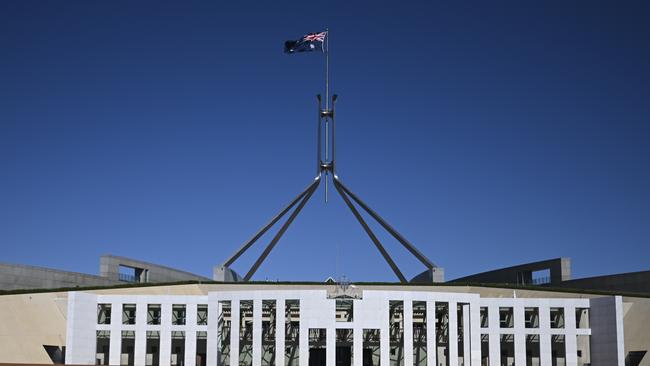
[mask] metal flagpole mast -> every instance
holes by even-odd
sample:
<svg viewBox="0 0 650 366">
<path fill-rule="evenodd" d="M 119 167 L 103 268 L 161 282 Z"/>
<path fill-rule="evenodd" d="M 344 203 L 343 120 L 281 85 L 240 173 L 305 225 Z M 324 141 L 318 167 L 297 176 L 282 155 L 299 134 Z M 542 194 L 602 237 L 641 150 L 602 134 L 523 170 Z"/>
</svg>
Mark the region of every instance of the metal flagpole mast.
<svg viewBox="0 0 650 366">
<path fill-rule="evenodd" d="M 326 106 L 325 110 L 329 112 L 329 30 L 326 26 L 325 45 L 325 76 Z M 329 120 L 326 116 L 325 123 L 325 161 L 329 161 Z M 328 201 L 328 173 L 329 172 L 325 171 L 325 203 L 329 202 Z"/>
<path fill-rule="evenodd" d="M 326 45 L 325 49 L 326 57 L 326 105 L 326 109 L 329 109 L 329 30 L 330 29 L 326 28 L 326 35 L 325 39 Z"/>
</svg>

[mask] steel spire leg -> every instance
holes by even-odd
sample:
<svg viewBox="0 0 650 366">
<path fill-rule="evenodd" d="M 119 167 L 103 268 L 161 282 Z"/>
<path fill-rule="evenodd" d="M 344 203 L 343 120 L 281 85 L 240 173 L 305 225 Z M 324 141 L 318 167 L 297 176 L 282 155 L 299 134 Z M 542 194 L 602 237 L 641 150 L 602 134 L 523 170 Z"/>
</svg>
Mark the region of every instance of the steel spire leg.
<svg viewBox="0 0 650 366">
<path fill-rule="evenodd" d="M 336 177 L 333 180 L 334 186 L 347 205 L 380 252 L 391 268 L 402 284 L 408 282 L 404 276 L 378 239 L 364 220 L 358 211 L 351 202 L 350 200 L 342 189 L 342 188 Z"/>
<path fill-rule="evenodd" d="M 249 248 L 269 229 L 288 212 L 291 208 L 313 188 L 319 184 L 320 179 L 318 178 L 313 182 L 293 200 L 274 217 L 251 238 L 243 245 L 227 260 L 222 264 L 222 267 L 228 267 L 236 260 Z"/>
<path fill-rule="evenodd" d="M 311 197 L 318 186 L 320 182 L 320 175 L 315 182 L 310 186 L 301 201 L 283 225 L 278 232 L 267 246 L 264 251 L 253 265 L 245 276 L 243 280 L 247 282 L 253 275 L 271 251 L 299 213 L 304 206 Z"/>
<path fill-rule="evenodd" d="M 414 246 L 398 232 L 378 215 L 378 214 L 369 207 L 359 198 L 353 193 L 335 176 L 334 178 L 335 184 L 337 184 L 358 204 L 380 224 L 386 230 L 408 250 L 421 262 L 429 269 L 435 268 L 436 266 Z"/>
</svg>

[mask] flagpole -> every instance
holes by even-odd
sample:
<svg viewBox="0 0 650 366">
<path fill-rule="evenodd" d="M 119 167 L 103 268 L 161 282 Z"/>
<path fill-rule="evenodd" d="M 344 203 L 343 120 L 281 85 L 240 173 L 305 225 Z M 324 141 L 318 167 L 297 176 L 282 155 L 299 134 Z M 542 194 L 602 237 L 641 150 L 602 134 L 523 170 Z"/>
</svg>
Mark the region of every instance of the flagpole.
<svg viewBox="0 0 650 366">
<path fill-rule="evenodd" d="M 325 63 L 325 81 L 326 93 L 325 91 L 326 99 L 326 106 L 325 111 L 329 113 L 329 30 L 326 26 L 325 47 L 325 54 L 326 58 Z M 325 160 L 328 161 L 329 159 L 329 124 L 328 117 L 326 117 L 325 122 Z M 325 171 L 325 203 L 329 202 L 328 201 L 328 181 L 327 177 L 328 175 L 327 171 Z"/>
<path fill-rule="evenodd" d="M 329 30 L 330 29 L 326 28 L 326 48 L 325 52 L 326 56 L 326 73 L 325 77 L 326 85 L 326 110 L 330 109 L 329 108 Z"/>
</svg>

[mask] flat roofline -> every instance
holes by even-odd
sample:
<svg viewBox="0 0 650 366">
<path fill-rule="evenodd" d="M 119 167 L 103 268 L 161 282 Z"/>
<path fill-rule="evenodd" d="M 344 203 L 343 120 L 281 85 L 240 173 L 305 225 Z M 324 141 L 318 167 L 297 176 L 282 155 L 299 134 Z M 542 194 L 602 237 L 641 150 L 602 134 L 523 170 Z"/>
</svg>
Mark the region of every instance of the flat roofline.
<svg viewBox="0 0 650 366">
<path fill-rule="evenodd" d="M 468 275 L 461 277 L 449 281 L 447 282 L 462 281 L 469 279 L 489 275 L 501 273 L 506 273 L 519 270 L 528 270 L 532 272 L 540 270 L 545 270 L 550 269 L 551 265 L 560 263 L 561 265 L 563 261 L 570 261 L 570 257 L 559 257 L 555 258 L 532 262 L 519 264 L 511 266 L 498 268 Z M 534 269 L 539 268 L 541 269 Z"/>
<path fill-rule="evenodd" d="M 194 277 L 202 278 L 206 280 L 210 280 L 210 278 L 200 275 L 184 270 L 173 268 L 169 266 L 165 265 L 157 264 L 150 262 L 144 261 L 137 259 L 121 256 L 109 254 L 105 254 L 100 256 L 100 265 L 102 258 L 117 260 L 118 264 L 127 267 L 132 267 L 127 263 L 118 263 L 123 261 L 128 262 L 132 262 L 137 263 L 145 267 L 147 266 L 149 267 L 163 269 L 187 275 Z"/>
<path fill-rule="evenodd" d="M 4 262 L 0 262 L 0 266 L 15 267 L 21 268 L 30 269 L 55 273 L 70 274 L 72 275 L 83 276 L 95 279 L 104 280 L 109 280 L 111 279 L 97 275 L 73 271 L 57 269 L 58 268 L 44 267 L 35 265 L 25 264 L 21 264 Z"/>
<path fill-rule="evenodd" d="M 69 287 L 41 289 L 23 289 L 0 291 L 0 296 L 9 295 L 40 293 L 104 290 L 116 289 L 190 285 L 231 285 L 235 286 L 250 285 L 284 286 L 301 285 L 321 286 L 325 287 L 334 285 L 323 282 L 307 281 L 286 281 L 270 282 L 266 281 L 232 282 L 188 280 L 190 281 L 182 281 L 158 283 L 132 283 L 101 286 Z M 576 289 L 561 287 L 520 286 L 507 284 L 493 284 L 465 282 L 445 283 L 433 283 L 429 284 L 413 283 L 404 284 L 397 282 L 354 282 L 353 285 L 368 286 L 420 287 L 474 287 L 494 289 L 502 289 L 523 290 L 543 292 L 572 293 L 577 294 L 611 296 L 619 295 L 620 296 L 644 298 L 650 298 L 650 294 L 629 292 L 598 290 Z"/>
<path fill-rule="evenodd" d="M 572 279 L 570 280 L 562 281 L 562 283 L 566 283 L 569 284 L 573 282 L 576 282 L 584 280 L 593 280 L 611 278 L 621 277 L 634 275 L 641 274 L 650 274 L 650 270 L 645 270 L 643 271 L 638 271 L 618 273 L 613 274 L 599 275 L 588 277 L 584 277 Z"/>
</svg>

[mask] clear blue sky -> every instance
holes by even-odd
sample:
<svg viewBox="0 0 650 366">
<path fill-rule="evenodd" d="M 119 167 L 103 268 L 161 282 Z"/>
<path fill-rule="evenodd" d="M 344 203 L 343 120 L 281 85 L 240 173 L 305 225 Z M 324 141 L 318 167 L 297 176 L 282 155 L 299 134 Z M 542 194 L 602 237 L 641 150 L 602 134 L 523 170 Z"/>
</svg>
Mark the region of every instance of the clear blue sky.
<svg viewBox="0 0 650 366">
<path fill-rule="evenodd" d="M 339 175 L 345 183 L 447 272 L 449 279 L 495 268 L 563 256 L 572 257 L 575 277 L 650 269 L 650 2 L 638 1 L 381 2 L 343 1 L 252 2 L 188 1 L 0 1 L 0 260 L 92 273 L 98 272 L 98 255 L 105 253 L 133 257 L 210 276 L 213 265 L 220 263 L 314 178 L 315 93 L 322 92 L 323 59 L 317 54 L 284 55 L 283 41 L 330 26 L 332 89 L 339 94 L 337 126 Z M 322 187 L 257 273 L 256 279 L 317 280 L 344 274 L 353 280 L 395 280 L 391 271 L 338 196 L 325 206 Z M 378 231 L 409 278 L 424 269 L 394 241 Z M 267 237 L 233 267 L 244 273 L 271 237 Z"/>
</svg>

